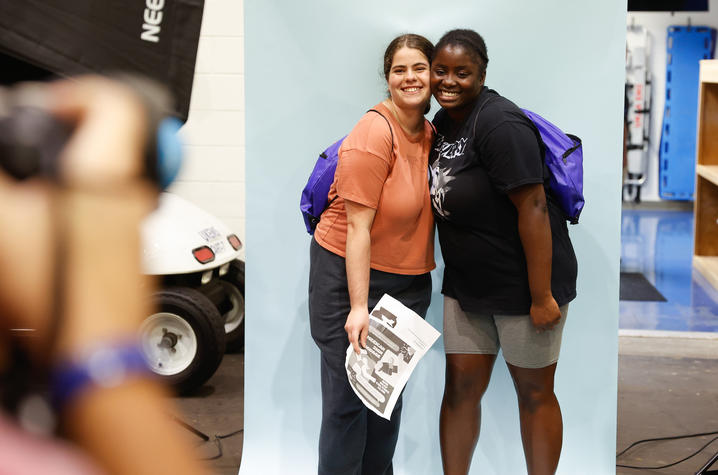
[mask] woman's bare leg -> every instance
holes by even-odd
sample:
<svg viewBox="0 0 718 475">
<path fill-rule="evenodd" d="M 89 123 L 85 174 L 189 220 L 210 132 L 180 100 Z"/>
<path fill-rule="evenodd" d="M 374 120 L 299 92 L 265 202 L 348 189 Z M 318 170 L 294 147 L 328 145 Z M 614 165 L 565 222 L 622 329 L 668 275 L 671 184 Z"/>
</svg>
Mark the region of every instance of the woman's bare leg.
<svg viewBox="0 0 718 475">
<path fill-rule="evenodd" d="M 555 474 L 562 447 L 562 434 L 563 430 L 561 410 L 557 399 L 554 393 L 554 376 L 556 367 L 555 363 L 544 368 L 530 369 L 517 367 L 507 363 L 511 375 L 517 392 L 519 407 L 522 440 L 529 475 Z"/>
<path fill-rule="evenodd" d="M 440 440 L 443 468 L 445 475 L 465 475 L 468 471 L 473 453 L 479 436 L 481 410 L 480 405 L 481 399 L 488 385 L 496 356 L 488 354 L 446 354 L 446 366 L 445 387 L 440 416 Z"/>
</svg>

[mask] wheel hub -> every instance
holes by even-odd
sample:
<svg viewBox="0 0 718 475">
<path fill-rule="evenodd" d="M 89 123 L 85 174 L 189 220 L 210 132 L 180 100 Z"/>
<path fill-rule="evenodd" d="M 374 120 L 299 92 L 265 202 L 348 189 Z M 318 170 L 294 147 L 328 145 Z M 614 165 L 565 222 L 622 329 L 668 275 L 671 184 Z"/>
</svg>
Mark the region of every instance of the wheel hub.
<svg viewBox="0 0 718 475">
<path fill-rule="evenodd" d="M 143 323 L 140 330 L 142 351 L 151 370 L 159 375 L 168 376 L 179 374 L 189 366 L 197 355 L 197 336 L 188 323 L 180 315 L 169 312 L 162 312 L 151 315 Z"/>
<path fill-rule="evenodd" d="M 165 328 L 162 328 L 163 335 L 161 341 L 157 346 L 160 348 L 165 348 L 174 353 L 177 351 L 175 347 L 181 336 L 169 331 Z"/>
</svg>

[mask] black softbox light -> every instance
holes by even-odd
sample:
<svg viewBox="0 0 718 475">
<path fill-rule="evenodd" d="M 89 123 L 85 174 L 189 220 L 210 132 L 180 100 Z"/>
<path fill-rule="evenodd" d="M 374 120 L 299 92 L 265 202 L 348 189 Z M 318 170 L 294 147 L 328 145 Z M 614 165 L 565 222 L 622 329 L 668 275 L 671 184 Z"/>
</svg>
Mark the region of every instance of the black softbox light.
<svg viewBox="0 0 718 475">
<path fill-rule="evenodd" d="M 184 121 L 188 114 L 204 0 L 0 0 L 0 50 L 10 56 L 61 76 L 89 73 L 107 73 L 125 71 L 143 74 L 155 79 L 169 88 L 176 98 L 176 116 Z M 1 76 L 8 71 L 0 71 Z"/>
<path fill-rule="evenodd" d="M 704 12 L 709 11 L 708 0 L 628 0 L 628 11 L 667 11 L 676 12 L 681 11 Z"/>
</svg>

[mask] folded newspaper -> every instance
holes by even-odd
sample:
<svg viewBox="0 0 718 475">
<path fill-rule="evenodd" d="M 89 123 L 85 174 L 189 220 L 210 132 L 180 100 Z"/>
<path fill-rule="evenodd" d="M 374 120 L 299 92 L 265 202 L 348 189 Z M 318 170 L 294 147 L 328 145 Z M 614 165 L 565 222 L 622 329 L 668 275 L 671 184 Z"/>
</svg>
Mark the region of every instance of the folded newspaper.
<svg viewBox="0 0 718 475">
<path fill-rule="evenodd" d="M 365 347 L 358 356 L 354 351 L 352 345 L 348 347 L 345 365 L 349 381 L 354 391 L 367 407 L 383 418 L 389 420 L 398 398 L 418 362 L 441 334 L 417 314 L 389 295 L 385 294 L 370 314 L 370 326 Z"/>
</svg>

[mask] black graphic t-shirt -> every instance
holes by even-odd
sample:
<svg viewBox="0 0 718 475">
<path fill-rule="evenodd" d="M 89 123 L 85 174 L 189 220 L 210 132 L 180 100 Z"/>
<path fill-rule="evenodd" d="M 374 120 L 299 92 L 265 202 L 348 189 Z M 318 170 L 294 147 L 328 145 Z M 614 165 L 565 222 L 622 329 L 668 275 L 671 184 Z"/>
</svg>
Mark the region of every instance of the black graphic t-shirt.
<svg viewBox="0 0 718 475">
<path fill-rule="evenodd" d="M 548 187 L 548 171 L 544 164 L 537 129 L 515 104 L 484 86 L 472 112 L 463 123 L 455 123 L 442 108 L 433 119 L 438 133 L 429 159 L 432 203 L 445 265 L 442 293 L 458 300 L 463 310 L 477 313 L 511 315 L 528 314 L 531 302 L 525 256 L 518 232 L 518 214 L 507 193 L 523 185 L 543 183 L 546 191 L 552 235 L 552 293 L 558 304 L 563 305 L 574 299 L 577 265 L 566 222 Z"/>
</svg>

